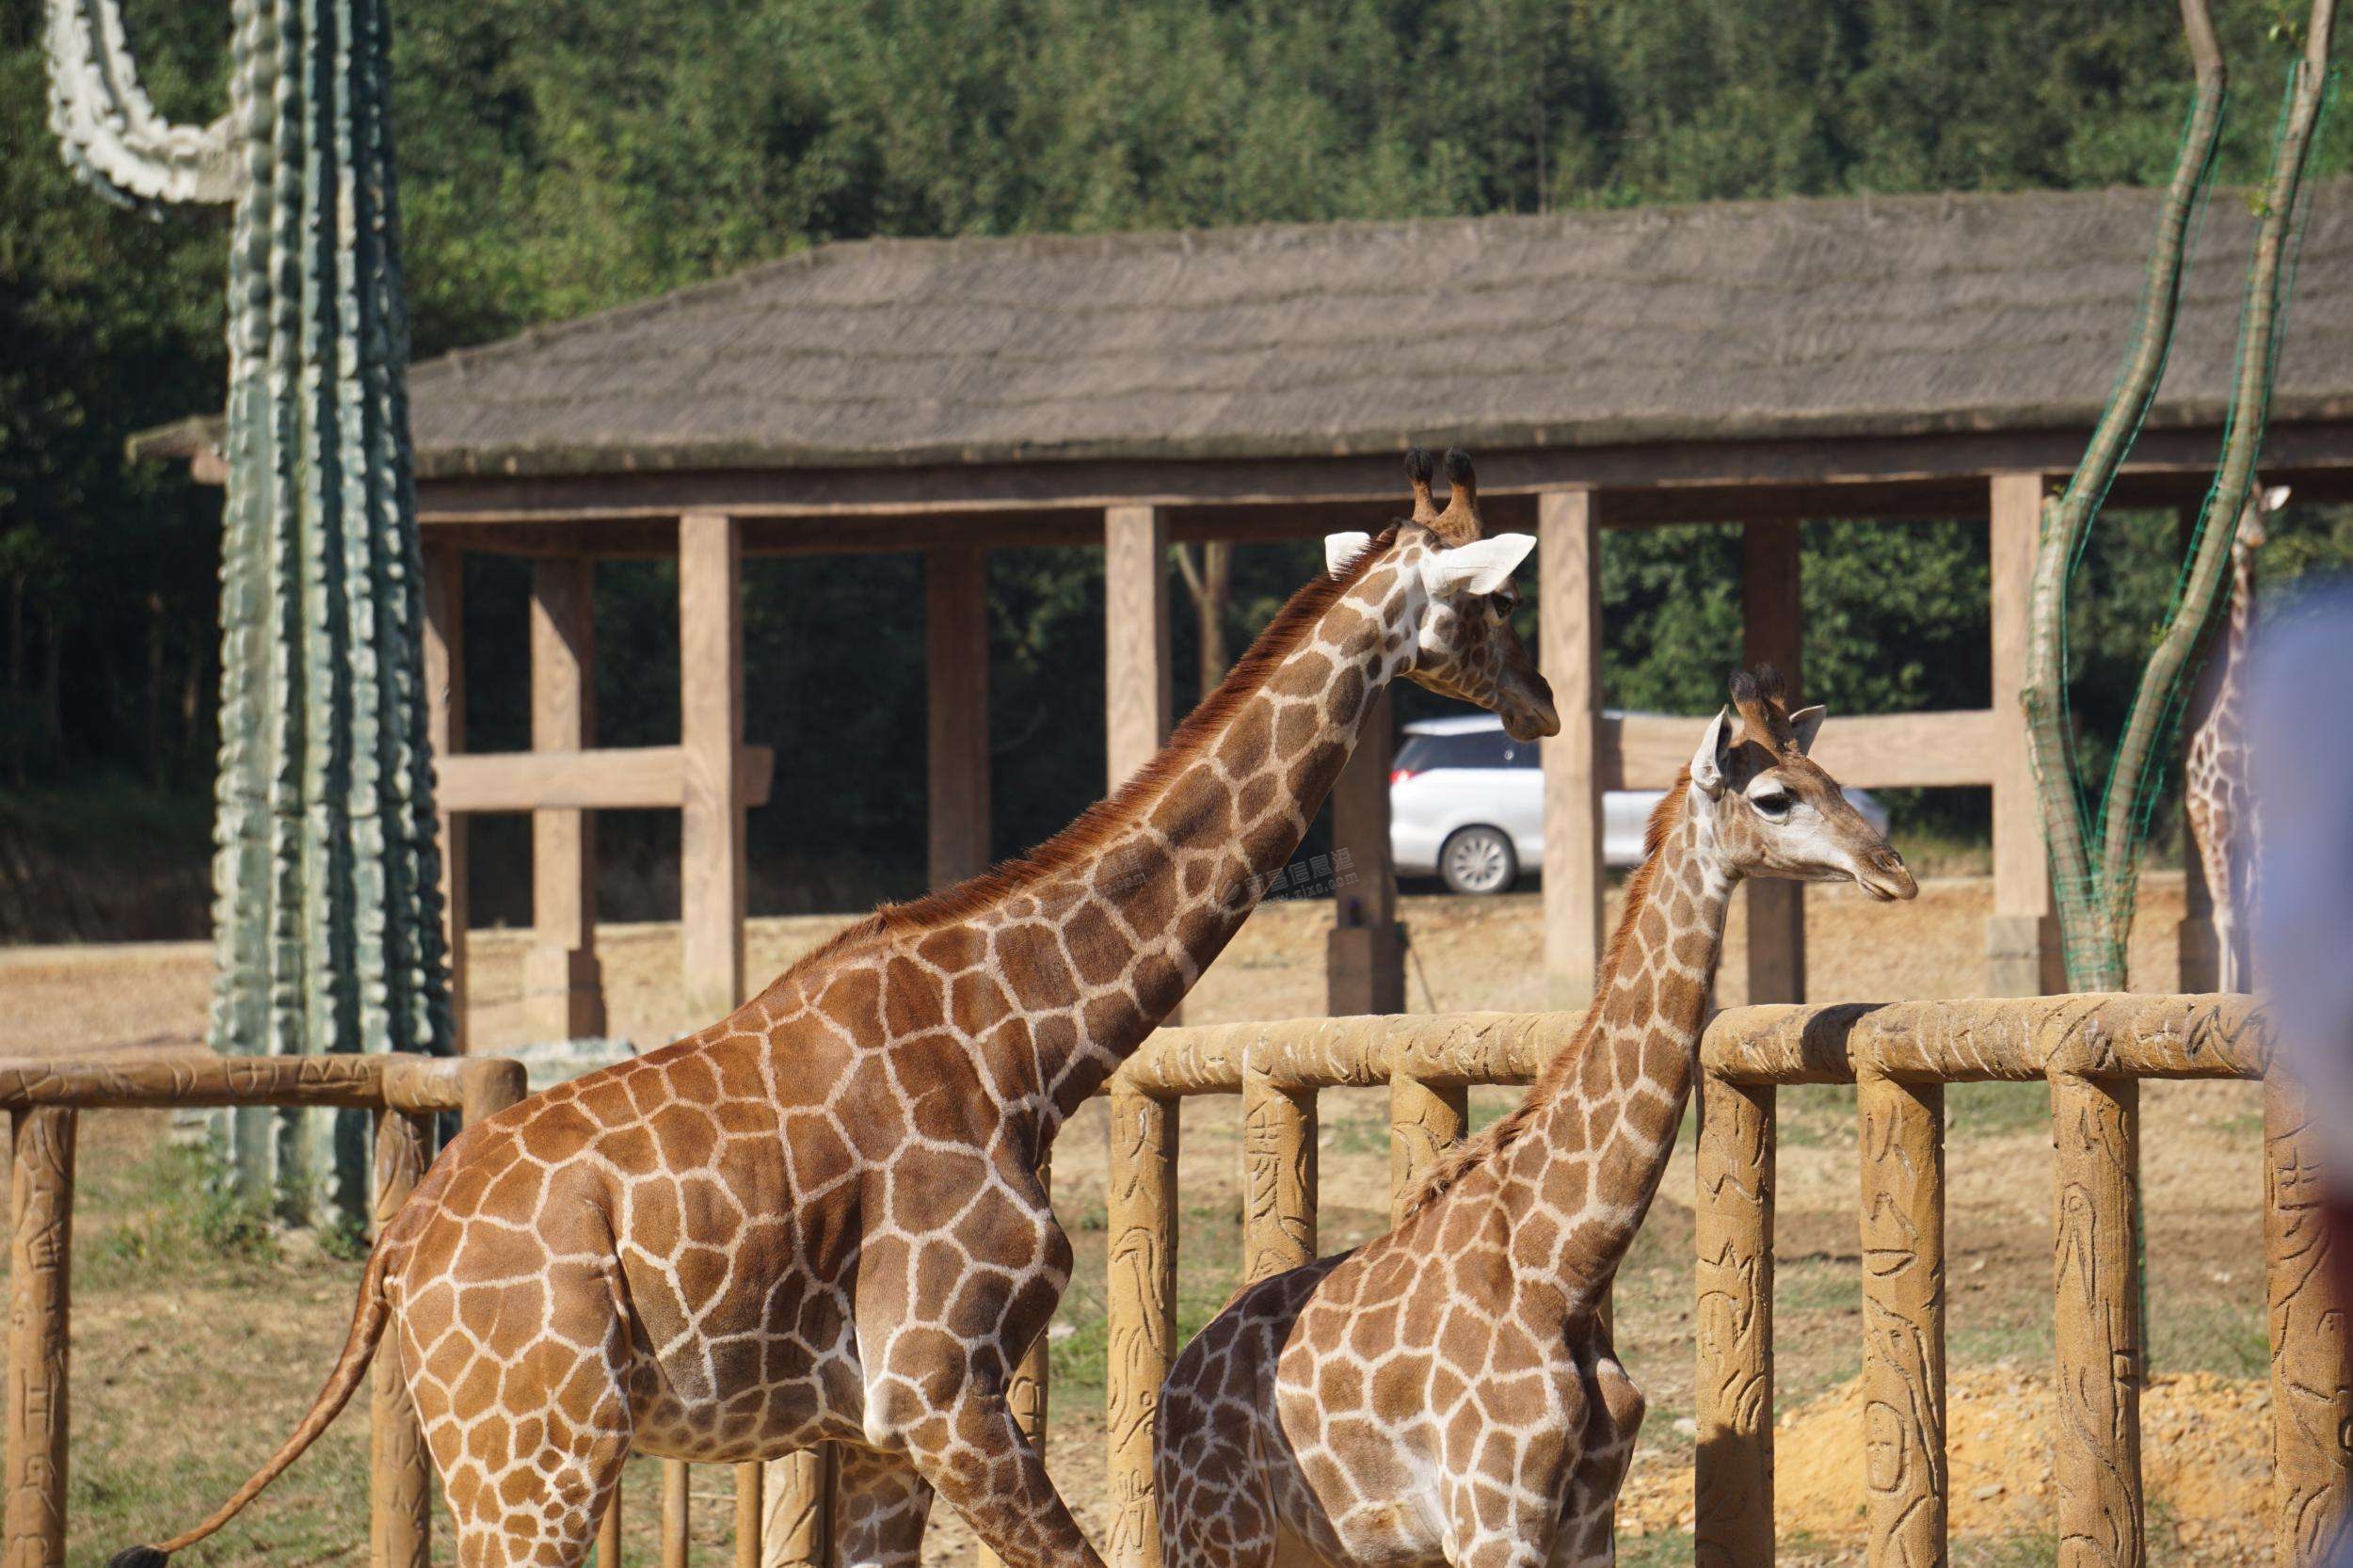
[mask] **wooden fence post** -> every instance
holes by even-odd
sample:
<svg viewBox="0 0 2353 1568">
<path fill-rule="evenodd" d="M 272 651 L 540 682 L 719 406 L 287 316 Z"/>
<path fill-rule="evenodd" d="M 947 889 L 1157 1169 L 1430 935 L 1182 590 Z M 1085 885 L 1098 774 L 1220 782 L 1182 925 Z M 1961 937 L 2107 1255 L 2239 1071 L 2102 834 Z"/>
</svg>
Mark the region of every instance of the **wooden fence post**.
<svg viewBox="0 0 2353 1568">
<path fill-rule="evenodd" d="M 1922 1568 L 1945 1561 L 1948 1486 L 1945 1453 L 1944 1086 L 1901 1082 L 1867 1072 L 1858 1076 L 1861 1154 L 1861 1241 L 1864 1270 L 1865 1459 L 1870 1568 Z"/>
<path fill-rule="evenodd" d="M 70 1290 L 76 1123 L 72 1110 L 44 1107 L 14 1112 L 13 1134 L 10 1325 L 7 1400 L 5 1551 L 0 1553 L 3 1568 L 62 1568 L 65 1552 L 69 1423 Z"/>
<path fill-rule="evenodd" d="M 1700 1080 L 1701 1120 L 1696 1160 L 1695 1242 L 1697 1256 L 1695 1523 L 1695 1560 L 1700 1568 L 1769 1568 L 1774 1559 L 1772 1319 L 1776 1091 L 1770 1086 L 1742 1088 L 1703 1071 Z"/>
<path fill-rule="evenodd" d="M 1401 1073 L 1391 1077 L 1389 1093 L 1391 1213 L 1393 1224 L 1401 1220 L 1403 1207 L 1439 1156 L 1464 1137 L 1467 1124 L 1467 1088 L 1434 1086 Z"/>
<path fill-rule="evenodd" d="M 1108 1492 L 1113 1514 L 1105 1556 L 1110 1568 L 1159 1568 L 1160 1558 L 1152 1468 L 1152 1431 L 1160 1392 L 1175 1350 L 1176 1208 L 1178 1105 L 1114 1085 L 1110 1098 L 1111 1144 L 1108 1204 L 1109 1253 L 1109 1363 L 1107 1371 Z"/>
<path fill-rule="evenodd" d="M 831 1560 L 832 1496 L 837 1456 L 831 1445 L 821 1445 L 770 1460 L 763 1466 L 762 1568 L 822 1568 Z"/>
<path fill-rule="evenodd" d="M 688 1568 L 690 1546 L 690 1476 L 687 1462 L 665 1458 L 661 1463 L 662 1480 L 661 1568 Z"/>
<path fill-rule="evenodd" d="M 1317 1118 L 1315 1091 L 1290 1091 L 1276 1087 L 1262 1070 L 1245 1068 L 1242 1090 L 1245 1208 L 1243 1221 L 1244 1282 L 1252 1284 L 1314 1259 L 1316 1249 L 1317 1213 Z"/>
<path fill-rule="evenodd" d="M 2135 1237 L 2137 1082 L 2056 1073 L 2050 1079 L 2055 1152 L 2055 1333 L 2058 1386 L 2053 1448 L 2057 1562 L 2065 1568 L 2140 1568 L 2146 1560 L 2139 1447 L 2138 1393 L 2142 1374 L 2141 1298 Z"/>
<path fill-rule="evenodd" d="M 2348 1390 L 2344 1306 L 2336 1298 L 2322 1210 L 2323 1175 L 2308 1127 L 2309 1114 L 2300 1094 L 2275 1080 L 2265 1088 L 2265 1242 L 2273 1429 L 2275 1560 L 2279 1568 L 2306 1568 L 2324 1560 L 2333 1533 L 2345 1516 L 2349 1490 L 2345 1434 L 2353 1418 L 2353 1390 Z"/>
<path fill-rule="evenodd" d="M 608 1500 L 606 1511 L 600 1522 L 596 1551 L 597 1568 L 621 1568 L 623 1553 L 621 1533 L 624 1483 L 622 1479 L 616 1478 Z"/>
<path fill-rule="evenodd" d="M 734 1541 L 733 1560 L 736 1568 L 762 1568 L 764 1509 L 764 1464 L 758 1461 L 740 1463 L 733 1466 L 734 1496 Z"/>
<path fill-rule="evenodd" d="M 432 1478 L 423 1436 L 406 1384 L 397 1331 L 379 1343 L 371 1368 L 372 1466 L 370 1499 L 371 1568 L 428 1568 L 430 1561 Z M 400 1212 L 429 1164 L 433 1117 L 386 1111 L 376 1113 L 375 1222 L 379 1236 Z"/>
</svg>

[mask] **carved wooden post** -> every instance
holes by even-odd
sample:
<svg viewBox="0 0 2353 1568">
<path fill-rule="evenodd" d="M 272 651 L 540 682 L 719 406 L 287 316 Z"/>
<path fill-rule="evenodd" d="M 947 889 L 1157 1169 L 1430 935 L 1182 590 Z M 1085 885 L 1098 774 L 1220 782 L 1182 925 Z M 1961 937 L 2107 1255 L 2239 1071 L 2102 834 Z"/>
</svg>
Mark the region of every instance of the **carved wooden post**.
<svg viewBox="0 0 2353 1568">
<path fill-rule="evenodd" d="M 764 1496 L 761 1548 L 763 1568 L 824 1568 L 831 1557 L 831 1508 L 837 1452 L 829 1444 L 771 1459 L 762 1466 Z"/>
<path fill-rule="evenodd" d="M 735 1568 L 761 1568 L 764 1515 L 763 1483 L 764 1464 L 756 1461 L 734 1464 L 734 1542 L 733 1560 Z"/>
<path fill-rule="evenodd" d="M 1546 832 L 1544 857 L 1545 964 L 1548 1007 L 1580 1010 L 1592 1000 L 1593 981 L 1608 934 L 1604 921 L 1603 801 L 1605 790 L 1601 751 L 1600 511 L 1593 491 L 1545 491 L 1539 495 L 1539 664 L 1554 693 L 1561 731 L 1543 744 Z"/>
<path fill-rule="evenodd" d="M 1105 1556 L 1110 1568 L 1159 1568 L 1160 1558 L 1152 1472 L 1152 1434 L 1160 1390 L 1174 1353 L 1176 1244 L 1176 1179 L 1179 1105 L 1114 1086 L 1111 1098 L 1111 1144 L 1108 1205 L 1109 1245 L 1108 1487 L 1113 1515 Z"/>
<path fill-rule="evenodd" d="M 2058 1394 L 2053 1446 L 2058 1561 L 2065 1568 L 2139 1568 L 2145 1560 L 2137 1396 L 2141 1378 L 2140 1290 L 2135 1238 L 2137 1081 L 2097 1080 L 2060 1072 L 2050 1079 L 2055 1147 L 2056 1339 Z"/>
<path fill-rule="evenodd" d="M 1242 1093 L 1244 1120 L 1243 1145 L 1245 1200 L 1243 1251 L 1245 1283 L 1254 1283 L 1312 1260 L 1316 1255 L 1317 1149 L 1316 1096 L 1313 1090 L 1289 1091 L 1276 1087 L 1261 1070 L 1245 1069 Z"/>
<path fill-rule="evenodd" d="M 1389 1096 L 1390 1143 L 1390 1172 L 1393 1224 L 1402 1218 L 1402 1208 L 1438 1156 L 1464 1137 L 1467 1121 L 1467 1088 L 1436 1086 L 1401 1074 L 1391 1077 Z"/>
<path fill-rule="evenodd" d="M 1701 1123 L 1696 1157 L 1697 1338 L 1695 1502 L 1695 1560 L 1700 1568 L 1770 1568 L 1775 1549 L 1773 1509 L 1772 1255 L 1776 1092 L 1772 1087 L 1740 1087 L 1702 1073 Z"/>
<path fill-rule="evenodd" d="M 1864 1268 L 1864 1373 L 1868 1560 L 1873 1568 L 1922 1568 L 1945 1562 L 1948 1496 L 1945 1449 L 1944 1101 L 1943 1085 L 1905 1083 L 1867 1073 L 1858 1078 L 1861 1133 L 1861 1240 Z"/>
<path fill-rule="evenodd" d="M 1027 1434 L 1042 1460 L 1046 1450 L 1049 1368 L 1047 1327 L 1043 1327 L 1013 1370 L 1008 1389 L 1008 1403 L 1021 1431 Z M 1003 1568 L 1003 1560 L 984 1544 L 978 1553 L 980 1568 Z M 1050 1197 L 1050 1163 L 1042 1163 L 1039 1173 L 1041 1184 Z"/>
<path fill-rule="evenodd" d="M 430 1561 L 432 1477 L 424 1440 L 405 1381 L 397 1333 L 379 1342 L 371 1368 L 372 1433 L 371 1568 L 426 1568 Z M 400 1212 L 430 1161 L 432 1117 L 387 1112 L 377 1112 L 376 1133 L 375 1219 L 379 1236 Z"/>
<path fill-rule="evenodd" d="M 2273 1427 L 2275 1560 L 2280 1568 L 2302 1568 L 2319 1561 L 2348 1504 L 2346 1432 L 2353 1418 L 2353 1391 L 2347 1388 L 2343 1304 L 2335 1300 L 2329 1246 L 2321 1210 L 2323 1175 L 2300 1095 L 2275 1081 L 2265 1091 L 2265 1240 Z"/>
<path fill-rule="evenodd" d="M 76 1120 L 71 1109 L 37 1108 L 13 1113 L 12 1231 L 10 1245 L 10 1322 L 7 1401 L 5 1549 L 0 1568 L 62 1568 L 65 1553 L 69 1424 L 69 1352 L 70 1288 Z"/>
<path fill-rule="evenodd" d="M 687 1568 L 690 1554 L 689 1468 L 687 1462 L 665 1458 L 661 1464 L 663 1486 L 661 1533 L 661 1568 Z"/>
</svg>

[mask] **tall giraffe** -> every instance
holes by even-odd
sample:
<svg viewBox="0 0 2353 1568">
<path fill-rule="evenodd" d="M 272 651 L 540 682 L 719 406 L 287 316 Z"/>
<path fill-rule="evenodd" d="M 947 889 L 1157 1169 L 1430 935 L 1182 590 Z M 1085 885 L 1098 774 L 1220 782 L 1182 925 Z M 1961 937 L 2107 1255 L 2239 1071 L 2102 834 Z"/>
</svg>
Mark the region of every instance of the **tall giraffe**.
<svg viewBox="0 0 2353 1568">
<path fill-rule="evenodd" d="M 1768 669 L 1732 679 L 1733 705 L 1710 722 L 1689 767 L 1657 808 L 1582 1028 L 1545 1068 L 1520 1108 L 1438 1162 L 1395 1230 L 1351 1253 L 1305 1265 L 1247 1288 L 1180 1353 L 1166 1381 L 1157 1416 L 1155 1468 L 1166 1568 L 1263 1568 L 1298 1553 L 1333 1566 L 1521 1568 L 1613 1561 L 1612 1508 L 1645 1404 L 1616 1358 L 1600 1304 L 1661 1179 L 1688 1098 L 1730 893 L 1744 875 L 1854 881 L 1880 900 L 1911 899 L 1916 888 L 1901 859 L 1806 755 L 1824 715 L 1819 706 L 1787 713 L 1779 678 Z"/>
<path fill-rule="evenodd" d="M 1067 1285 L 1072 1256 L 1036 1174 L 1057 1131 L 1213 961 L 1296 848 L 1382 687 L 1400 676 L 1490 708 L 1523 740 L 1558 731 L 1551 694 L 1510 626 L 1511 576 L 1535 544 L 1528 535 L 1481 537 L 1470 461 L 1449 453 L 1449 505 L 1427 504 L 1431 462 L 1411 456 L 1417 520 L 1327 542 L 1327 572 L 1295 596 L 1153 763 L 1029 856 L 945 892 L 880 912 L 795 965 L 733 1016 L 657 1052 L 544 1092 L 465 1132 L 441 1157 L 375 1246 L 344 1350 L 319 1399 L 278 1454 L 208 1521 L 170 1541 L 120 1553 L 117 1568 L 150 1568 L 217 1528 L 313 1441 L 344 1402 L 389 1326 L 455 1519 L 462 1568 L 571 1568 L 583 1559 L 629 1451 L 718 1464 L 763 1458 L 825 1441 L 841 1446 L 840 1563 L 913 1565 L 935 1492 L 1016 1568 L 1099 1564 L 1007 1407 L 1010 1375 Z"/>
<path fill-rule="evenodd" d="M 2266 541 L 2265 517 L 2286 502 L 2286 487 L 2257 488 L 2242 511 L 2231 549 L 2232 573 L 2227 625 L 2203 679 L 2205 706 L 2192 734 L 2185 763 L 2185 812 L 2193 850 L 2199 857 L 2210 896 L 2217 950 L 2218 988 L 2225 992 L 2251 989 L 2244 916 L 2252 907 L 2260 827 L 2249 781 L 2244 736 L 2245 654 L 2255 615 L 2254 554 Z"/>
</svg>

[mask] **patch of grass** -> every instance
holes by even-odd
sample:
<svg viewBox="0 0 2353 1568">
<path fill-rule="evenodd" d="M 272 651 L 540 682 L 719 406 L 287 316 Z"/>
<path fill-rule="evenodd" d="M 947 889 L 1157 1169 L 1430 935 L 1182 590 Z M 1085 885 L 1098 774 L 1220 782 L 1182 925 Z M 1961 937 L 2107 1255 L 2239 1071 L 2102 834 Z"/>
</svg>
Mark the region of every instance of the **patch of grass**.
<svg viewBox="0 0 2353 1568">
<path fill-rule="evenodd" d="M 1776 1096 L 1776 1136 L 1779 1146 L 1790 1148 L 1828 1147 L 1857 1139 L 1857 1092 L 1852 1084 L 1799 1085 L 1781 1090 Z"/>
<path fill-rule="evenodd" d="M 1682 1568 L 1693 1560 L 1693 1534 L 1687 1530 L 1668 1530 L 1636 1539 L 1627 1537 L 1621 1528 L 1617 1544 L 1618 1568 Z"/>
<path fill-rule="evenodd" d="M 1951 1542 L 1950 1562 L 1957 1568 L 2037 1568 L 2058 1561 L 2058 1538 L 2050 1532 L 2029 1532 L 2005 1537 L 1959 1536 Z"/>
<path fill-rule="evenodd" d="M 2048 1087 L 2037 1082 L 1981 1082 L 1949 1084 L 1945 1094 L 1947 1141 L 1964 1138 L 2009 1136 L 2049 1130 L 2050 1104 Z"/>
<path fill-rule="evenodd" d="M 160 1275 L 249 1273 L 254 1266 L 275 1263 L 280 1257 L 278 1237 L 265 1205 L 245 1200 L 218 1180 L 209 1153 L 200 1144 L 166 1143 L 76 1204 L 104 1215 L 82 1250 L 76 1284 L 97 1289 L 151 1283 Z M 364 1256 L 365 1243 L 361 1237 L 352 1256 Z"/>
</svg>

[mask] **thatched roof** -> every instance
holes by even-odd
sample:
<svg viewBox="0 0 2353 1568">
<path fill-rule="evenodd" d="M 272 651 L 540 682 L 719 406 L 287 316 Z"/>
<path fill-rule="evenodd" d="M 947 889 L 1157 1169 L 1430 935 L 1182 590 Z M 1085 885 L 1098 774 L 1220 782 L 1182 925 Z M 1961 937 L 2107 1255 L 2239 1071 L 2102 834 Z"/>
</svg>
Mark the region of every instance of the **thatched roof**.
<svg viewBox="0 0 2353 1568">
<path fill-rule="evenodd" d="M 722 280 L 416 365 L 409 383 L 421 471 L 426 474 L 861 465 L 1082 457 L 1305 456 L 1392 451 L 1410 440 L 1457 440 L 1482 449 L 1768 437 L 1845 437 L 2086 426 L 2110 387 L 2141 287 L 2156 193 L 2118 191 L 1770 201 L 1544 216 L 1071 237 L 869 242 L 825 246 Z M 2353 412 L 2353 182 L 2317 190 L 2274 410 L 2283 422 Z M 2206 212 L 2158 424 L 2214 424 L 2225 395 L 2252 223 L 2243 196 L 2220 192 Z"/>
</svg>

